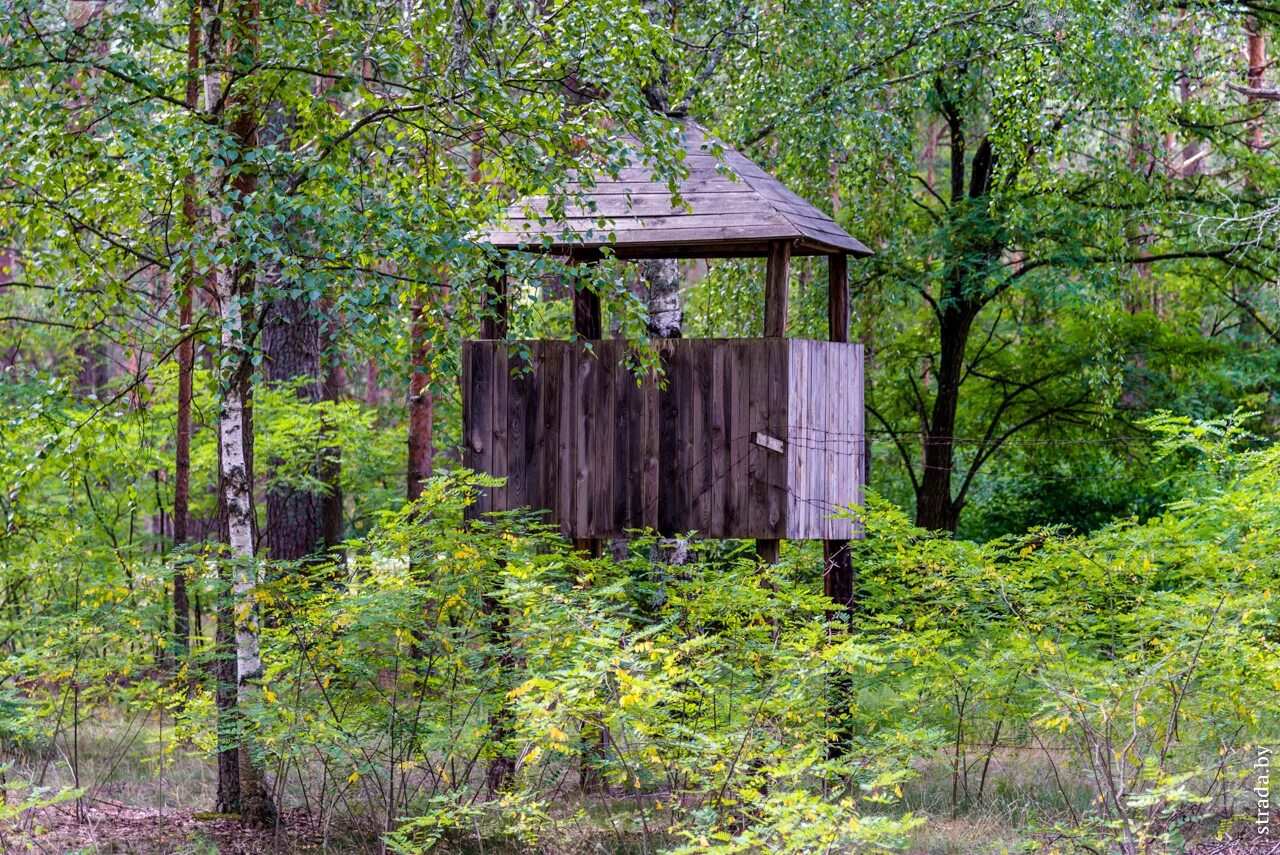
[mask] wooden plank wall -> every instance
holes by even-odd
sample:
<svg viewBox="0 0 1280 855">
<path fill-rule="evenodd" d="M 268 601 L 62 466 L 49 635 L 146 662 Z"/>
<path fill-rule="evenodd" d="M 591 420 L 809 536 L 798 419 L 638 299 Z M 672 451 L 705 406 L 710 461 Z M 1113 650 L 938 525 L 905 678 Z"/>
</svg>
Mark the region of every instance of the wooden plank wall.
<svg viewBox="0 0 1280 855">
<path fill-rule="evenodd" d="M 851 538 L 852 525 L 823 519 L 835 505 L 860 500 L 862 442 L 861 347 L 853 345 L 778 338 L 736 340 L 663 340 L 656 343 L 667 381 L 663 389 L 650 378 L 641 384 L 623 365 L 627 344 L 620 340 L 595 340 L 589 343 L 555 341 L 467 341 L 463 346 L 464 466 L 508 478 L 472 508 L 472 515 L 520 507 L 543 508 L 567 537 L 610 538 L 634 529 L 651 528 L 669 536 L 693 531 L 706 538 Z M 830 382 L 857 392 L 832 401 Z"/>
<path fill-rule="evenodd" d="M 860 535 L 851 521 L 829 518 L 838 509 L 862 502 L 864 431 L 863 379 L 863 352 L 862 345 L 792 339 L 790 378 L 792 406 L 787 417 L 790 442 L 787 479 L 789 484 L 787 539 L 849 540 Z"/>
</svg>

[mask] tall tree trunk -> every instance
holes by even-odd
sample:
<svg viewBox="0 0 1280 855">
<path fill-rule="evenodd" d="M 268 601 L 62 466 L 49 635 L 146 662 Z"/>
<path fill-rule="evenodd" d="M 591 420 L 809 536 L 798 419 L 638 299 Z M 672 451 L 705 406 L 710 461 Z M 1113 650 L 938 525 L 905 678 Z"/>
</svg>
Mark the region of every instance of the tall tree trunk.
<svg viewBox="0 0 1280 855">
<path fill-rule="evenodd" d="M 338 400 L 342 388 L 341 371 L 332 352 L 333 310 L 330 300 L 283 296 L 289 289 L 278 264 L 264 265 L 262 278 L 272 296 L 263 331 L 263 347 L 268 383 L 295 384 L 298 398 L 309 404 Z M 341 451 L 331 441 L 337 430 L 327 416 L 321 417 L 320 441 L 311 472 L 325 487 L 315 492 L 278 484 L 266 494 L 267 544 L 268 554 L 273 560 L 296 561 L 334 551 L 342 539 Z M 273 104 L 268 114 L 269 141 L 287 149 L 295 120 L 280 104 Z M 312 80 L 312 91 L 317 99 L 324 98 L 334 81 L 319 74 Z M 324 17 L 325 3 L 313 0 L 306 5 L 311 14 Z"/>
<path fill-rule="evenodd" d="M 244 323 L 253 301 L 255 271 L 250 265 L 222 263 L 212 270 L 214 293 L 220 316 L 221 399 L 218 418 L 220 499 L 231 566 L 231 595 L 235 632 L 236 708 L 241 711 L 259 698 L 262 670 L 256 589 L 259 579 L 255 553 L 250 398 L 251 341 Z M 223 43 L 216 4 L 210 4 L 205 55 L 205 105 L 224 104 L 221 117 L 241 160 L 257 145 L 258 117 L 255 107 L 235 97 L 223 98 L 223 63 L 234 65 L 233 72 L 248 73 L 256 56 L 259 9 L 257 0 L 232 0 L 223 4 L 221 19 L 229 24 L 228 38 Z M 241 822 L 250 827 L 267 827 L 276 817 L 266 785 L 260 758 L 256 756 L 253 736 L 241 715 L 236 715 Z M 212 173 L 209 224 L 214 245 L 225 250 L 224 255 L 234 257 L 229 217 L 224 208 L 225 169 L 217 166 Z M 244 169 L 231 180 L 233 217 L 243 209 L 244 200 L 256 190 L 256 175 Z"/>
<path fill-rule="evenodd" d="M 680 338 L 682 334 L 683 315 L 680 298 L 681 277 L 678 262 L 673 259 L 644 260 L 640 264 L 641 274 L 646 287 L 646 305 L 648 317 L 647 325 L 650 336 L 656 338 Z"/>
<path fill-rule="evenodd" d="M 179 312 L 180 341 L 176 355 L 178 368 L 174 476 L 173 526 L 174 546 L 179 547 L 190 542 L 190 465 L 191 415 L 193 390 L 194 346 L 191 327 L 198 272 L 193 257 L 180 273 Z M 187 55 L 187 78 L 185 100 L 188 108 L 194 110 L 198 107 L 200 86 L 198 77 L 200 52 L 201 16 L 198 0 L 189 0 Z M 185 566 L 179 566 L 173 575 L 173 628 L 177 649 L 174 654 L 181 660 L 188 647 L 190 633 L 189 604 Z M 184 179 L 182 203 L 183 224 L 191 238 L 197 227 L 196 179 L 189 175 Z"/>
<path fill-rule="evenodd" d="M 1252 89 L 1263 89 L 1265 85 L 1265 71 L 1267 66 L 1266 51 L 1266 39 L 1256 15 L 1251 15 L 1246 18 L 1247 36 L 1247 86 Z M 1264 124 L 1261 118 L 1250 121 L 1249 128 L 1250 147 L 1255 151 L 1262 151 L 1265 147 Z M 1255 96 L 1248 96 L 1249 103 L 1256 103 L 1259 99 Z"/>
<path fill-rule="evenodd" d="M 296 393 L 301 402 L 314 403 L 321 399 L 319 323 L 313 303 L 305 298 L 283 296 L 273 299 L 267 311 L 262 332 L 262 347 L 268 382 L 279 384 L 296 384 Z M 320 497 L 317 493 L 288 484 L 274 484 L 265 493 L 267 554 L 274 561 L 297 561 L 315 554 L 322 540 L 320 510 Z M 274 293 L 279 293 L 279 271 L 277 265 L 263 266 L 263 283 Z"/>
<path fill-rule="evenodd" d="M 938 301 L 939 354 L 934 376 L 936 388 L 932 411 L 921 415 L 923 426 L 922 474 L 916 492 L 916 524 L 923 528 L 955 533 L 964 498 L 952 496 L 955 461 L 955 434 L 967 346 L 973 323 L 989 298 L 983 292 L 983 280 L 989 267 L 999 261 L 1005 245 L 977 230 L 978 237 L 964 237 L 965 229 L 958 229 L 950 247 Z M 981 141 L 971 160 L 967 160 L 964 122 L 940 79 L 935 83 L 950 138 L 950 211 L 952 217 L 968 217 L 984 214 L 996 167 L 995 153 L 988 136 Z"/>
<path fill-rule="evenodd" d="M 429 329 L 430 304 L 427 297 L 419 295 L 413 299 L 410 334 L 409 395 L 407 494 L 409 501 L 416 501 L 421 495 L 424 483 L 432 476 L 434 444 L 433 435 L 434 399 L 430 385 L 431 339 Z"/>
<path fill-rule="evenodd" d="M 956 532 L 961 505 L 952 498 L 952 490 L 956 426 L 965 351 L 974 316 L 969 306 L 958 306 L 945 309 L 940 327 L 940 357 L 935 377 L 936 389 L 934 404 L 925 435 L 922 459 L 923 469 L 917 493 L 916 524 L 922 528 L 952 532 Z"/>
</svg>

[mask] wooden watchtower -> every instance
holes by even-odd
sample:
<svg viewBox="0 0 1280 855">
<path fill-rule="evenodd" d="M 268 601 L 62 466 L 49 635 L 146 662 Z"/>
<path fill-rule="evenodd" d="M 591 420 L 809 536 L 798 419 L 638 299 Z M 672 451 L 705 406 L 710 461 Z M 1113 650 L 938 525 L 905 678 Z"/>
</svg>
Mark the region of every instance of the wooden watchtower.
<svg viewBox="0 0 1280 855">
<path fill-rule="evenodd" d="M 474 514 L 524 507 L 544 510 L 565 535 L 582 541 L 619 536 L 641 527 L 669 535 L 756 539 L 765 558 L 775 558 L 780 539 L 827 540 L 829 557 L 858 534 L 851 520 L 830 518 L 835 509 L 861 502 L 864 473 L 863 356 L 861 345 L 849 343 L 847 257 L 871 254 L 828 217 L 736 151 L 724 146 L 715 155 L 703 129 L 686 121 L 683 135 L 688 175 L 679 188 L 686 207 L 674 208 L 667 186 L 640 164 L 576 189 L 584 201 L 568 208 L 563 219 L 528 216 L 548 210 L 546 198 L 528 198 L 512 206 L 507 221 L 486 236 L 496 249 L 505 252 L 545 252 L 584 261 L 608 252 L 621 259 L 767 257 L 763 338 L 656 341 L 667 383 L 639 383 L 623 363 L 629 343 L 604 338 L 598 294 L 578 289 L 574 309 L 576 332 L 584 341 L 507 341 L 505 283 L 501 272 L 488 284 L 497 301 L 479 339 L 463 345 L 464 464 L 507 480 L 473 507 Z M 829 341 L 786 338 L 789 262 L 796 255 L 826 255 L 829 269 Z M 526 352 L 527 371 L 513 370 Z"/>
</svg>

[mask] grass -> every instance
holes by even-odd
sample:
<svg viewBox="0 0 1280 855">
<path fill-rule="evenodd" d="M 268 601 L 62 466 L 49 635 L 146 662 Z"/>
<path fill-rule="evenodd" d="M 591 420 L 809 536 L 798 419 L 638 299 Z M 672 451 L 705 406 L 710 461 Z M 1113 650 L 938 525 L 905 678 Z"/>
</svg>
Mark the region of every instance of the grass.
<svg viewBox="0 0 1280 855">
<path fill-rule="evenodd" d="M 303 794 L 286 789 L 284 799 L 290 830 L 284 835 L 265 835 L 246 840 L 235 818 L 212 813 L 215 785 L 213 764 L 194 748 L 170 749 L 172 732 L 154 716 L 144 720 L 97 715 L 81 722 L 76 732 L 41 750 L 31 746 L 8 753 L 15 762 L 7 774 L 10 781 L 38 782 L 55 790 L 80 783 L 86 794 L 80 801 L 28 812 L 0 833 L 0 849 L 6 852 L 132 853 L 136 855 L 208 855 L 215 852 L 350 853 L 377 851 L 377 830 L 366 817 L 339 811 L 320 829 L 299 810 Z M 992 756 L 981 798 L 977 797 L 981 767 L 971 767 L 967 800 L 963 778 L 955 781 L 947 757 L 918 766 L 918 776 L 904 785 L 899 809 L 927 820 L 913 833 L 908 851 L 912 855 L 972 855 L 1023 851 L 1039 830 L 1057 823 L 1071 824 L 1073 815 L 1087 810 L 1093 794 L 1082 778 L 1072 773 L 1065 756 L 1050 756 L 1041 751 L 1001 749 Z M 543 840 L 541 851 L 560 853 L 642 853 L 674 842 L 652 827 L 647 839 L 640 833 L 630 798 L 606 802 L 573 794 L 557 803 L 554 837 Z M 464 853 L 519 851 L 482 835 L 464 833 L 436 851 Z"/>
</svg>

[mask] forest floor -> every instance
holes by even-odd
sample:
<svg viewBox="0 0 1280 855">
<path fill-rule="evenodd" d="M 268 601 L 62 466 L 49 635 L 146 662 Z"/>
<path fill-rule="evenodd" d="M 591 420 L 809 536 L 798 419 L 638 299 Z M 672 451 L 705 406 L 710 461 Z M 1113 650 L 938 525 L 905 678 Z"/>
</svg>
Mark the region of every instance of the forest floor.
<svg viewBox="0 0 1280 855">
<path fill-rule="evenodd" d="M 242 830 L 237 818 L 208 812 L 214 801 L 213 766 L 195 752 L 165 751 L 161 730 L 153 727 L 122 727 L 120 722 L 97 722 L 79 732 L 79 779 L 88 794 L 80 800 L 27 811 L 7 825 L 0 821 L 0 853 L 155 855 L 303 855 L 320 852 L 347 855 L 377 851 L 377 833 L 358 818 L 344 821 L 332 812 L 324 824 L 299 807 L 285 810 L 281 830 L 255 833 Z M 945 762 L 919 766 L 919 777 L 904 786 L 903 808 L 927 819 L 914 833 L 907 855 L 976 855 L 1025 851 L 1031 841 L 1052 842 L 1033 831 L 1028 816 L 1068 819 L 1069 810 L 1082 811 L 1093 796 L 1083 782 L 1058 777 L 1069 765 L 1062 756 L 1050 763 L 1038 754 L 1014 751 L 994 754 L 984 796 L 978 806 L 953 816 L 952 804 L 959 785 Z M 571 815 L 578 806 L 580 821 L 566 820 L 564 833 L 538 847 L 546 854 L 640 852 L 678 841 L 641 841 L 619 837 L 602 817 L 595 800 L 564 805 Z M 1251 823 L 1205 821 L 1185 833 L 1196 842 L 1187 851 L 1196 855 L 1280 855 L 1280 823 L 1269 837 L 1258 837 Z M 6 773 L 11 782 L 40 768 L 46 773 L 44 783 L 56 790 L 76 782 L 65 762 L 19 763 Z M 473 842 L 435 850 L 445 855 L 512 855 L 516 851 L 485 841 L 483 850 Z M 306 801 L 295 792 L 284 799 L 295 806 Z"/>
<path fill-rule="evenodd" d="M 286 813 L 281 831 L 248 832 L 233 817 L 186 809 L 140 809 L 113 802 L 85 798 L 77 815 L 76 805 L 68 804 L 31 811 L 10 828 L 0 827 L 0 852 L 48 855 L 253 855 L 307 855 L 321 852 L 346 855 L 376 851 L 373 836 L 320 828 L 302 809 Z M 1001 828 L 987 818 L 960 818 L 955 820 L 934 819 L 921 828 L 906 855 L 967 855 L 971 853 L 1004 853 L 1022 851 L 1032 837 L 1012 827 Z M 1191 855 L 1280 855 L 1280 824 L 1274 837 L 1261 838 L 1249 827 L 1237 838 L 1228 833 L 1223 839 L 1199 842 L 1186 850 Z M 603 827 L 595 840 L 584 834 L 573 850 L 598 853 L 621 851 Z M 542 849 L 549 854 L 571 851 L 558 847 Z M 443 852 L 472 852 L 473 848 L 437 850 Z"/>
</svg>

